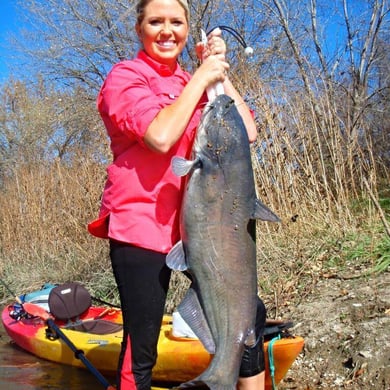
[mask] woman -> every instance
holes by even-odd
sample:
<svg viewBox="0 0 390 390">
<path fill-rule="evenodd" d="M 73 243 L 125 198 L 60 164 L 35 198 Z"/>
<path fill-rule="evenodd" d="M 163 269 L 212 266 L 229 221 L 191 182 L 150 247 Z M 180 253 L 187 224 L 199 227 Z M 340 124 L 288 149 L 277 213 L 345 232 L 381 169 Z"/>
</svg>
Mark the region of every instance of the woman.
<svg viewBox="0 0 390 390">
<path fill-rule="evenodd" d="M 186 45 L 189 32 L 189 16 L 188 5 L 185 0 L 141 0 L 137 7 L 137 21 L 135 29 L 143 47 L 135 59 L 118 63 L 114 66 L 104 83 L 98 96 L 97 105 L 111 141 L 113 162 L 109 167 L 99 218 L 88 225 L 90 233 L 98 237 L 109 238 L 111 261 L 120 296 L 124 323 L 124 333 L 118 371 L 118 388 L 122 390 L 137 389 L 151 389 L 151 372 L 156 360 L 156 347 L 171 273 L 164 263 L 166 255 L 174 244 L 180 239 L 178 219 L 183 189 L 183 180 L 172 173 L 170 166 L 171 158 L 175 155 L 189 157 L 202 109 L 207 102 L 206 89 L 217 82 L 222 82 L 226 93 L 234 99 L 247 128 L 250 141 L 256 139 L 256 128 L 250 112 L 226 75 L 229 66 L 225 58 L 226 47 L 218 31 L 210 34 L 207 45 L 198 44 L 196 48 L 198 56 L 203 58 L 203 62 L 192 76 L 182 70 L 176 61 Z M 243 370 L 246 377 L 238 382 L 242 389 L 259 388 L 264 375 L 257 362 L 258 347 L 247 353 L 243 360 L 247 362 Z M 265 319 L 265 309 L 260 316 Z"/>
</svg>

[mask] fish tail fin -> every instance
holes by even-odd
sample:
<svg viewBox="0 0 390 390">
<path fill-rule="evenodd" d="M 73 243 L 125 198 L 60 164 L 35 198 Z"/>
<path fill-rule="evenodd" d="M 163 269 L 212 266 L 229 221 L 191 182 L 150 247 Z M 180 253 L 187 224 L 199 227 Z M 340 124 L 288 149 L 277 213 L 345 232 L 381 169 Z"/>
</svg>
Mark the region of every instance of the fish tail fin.
<svg viewBox="0 0 390 390">
<path fill-rule="evenodd" d="M 195 379 L 181 384 L 180 385 L 178 388 L 179 389 L 185 389 L 189 388 L 198 389 L 205 389 L 205 390 L 209 389 L 209 387 L 204 381 Z"/>
<path fill-rule="evenodd" d="M 200 377 L 198 378 L 194 378 L 196 379 L 184 383 L 179 386 L 178 389 L 187 389 L 187 388 L 207 390 L 207 389 L 214 390 L 235 390 L 237 386 L 233 385 L 229 384 L 229 385 L 217 383 L 212 382 L 205 379 L 204 380 Z"/>
</svg>

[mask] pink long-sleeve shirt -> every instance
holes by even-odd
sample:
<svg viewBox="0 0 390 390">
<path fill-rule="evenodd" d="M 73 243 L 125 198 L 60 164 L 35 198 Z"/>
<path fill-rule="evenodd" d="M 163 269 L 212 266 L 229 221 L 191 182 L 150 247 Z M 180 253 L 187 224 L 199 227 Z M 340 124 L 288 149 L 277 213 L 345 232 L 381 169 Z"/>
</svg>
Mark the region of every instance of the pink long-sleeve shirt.
<svg viewBox="0 0 390 390">
<path fill-rule="evenodd" d="M 166 66 L 155 61 L 141 50 L 135 59 L 121 62 L 114 66 L 104 82 L 97 99 L 97 106 L 110 138 L 113 161 L 107 169 L 108 176 L 104 190 L 98 219 L 88 224 L 88 231 L 99 238 L 110 238 L 166 254 L 180 238 L 179 229 L 179 216 L 184 180 L 174 175 L 171 169 L 171 160 L 174 155 L 189 157 L 197 126 L 200 120 L 201 112 L 207 98 L 203 97 L 196 108 L 184 133 L 167 154 L 161 154 L 151 150 L 144 144 L 144 136 L 149 126 L 160 110 L 174 102 L 190 79 L 191 75 L 181 69 L 178 63 L 174 73 Z"/>
</svg>

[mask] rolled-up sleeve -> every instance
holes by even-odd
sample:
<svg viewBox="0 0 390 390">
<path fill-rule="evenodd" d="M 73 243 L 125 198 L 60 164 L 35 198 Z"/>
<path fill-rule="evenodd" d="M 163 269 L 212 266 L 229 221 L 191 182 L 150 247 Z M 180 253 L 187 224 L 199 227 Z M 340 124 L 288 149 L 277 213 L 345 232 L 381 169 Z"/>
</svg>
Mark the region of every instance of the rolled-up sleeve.
<svg viewBox="0 0 390 390">
<path fill-rule="evenodd" d="M 119 131 L 131 138 L 136 137 L 139 142 L 143 143 L 143 138 L 150 124 L 162 108 L 166 105 L 159 95 L 157 91 L 152 90 L 150 81 L 142 71 L 137 68 L 141 65 L 128 61 L 124 61 L 114 66 L 104 83 L 98 96 L 97 105 L 99 111 L 110 135 L 115 131 Z"/>
</svg>

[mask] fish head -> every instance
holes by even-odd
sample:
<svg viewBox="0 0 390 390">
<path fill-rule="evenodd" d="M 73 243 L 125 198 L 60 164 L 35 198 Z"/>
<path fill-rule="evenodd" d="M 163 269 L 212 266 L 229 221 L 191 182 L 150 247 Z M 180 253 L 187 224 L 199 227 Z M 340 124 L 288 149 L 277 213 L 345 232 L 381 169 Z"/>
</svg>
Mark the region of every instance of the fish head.
<svg viewBox="0 0 390 390">
<path fill-rule="evenodd" d="M 214 164 L 223 165 L 223 159 L 230 158 L 237 158 L 234 153 L 241 150 L 244 144 L 244 149 L 249 148 L 249 142 L 245 126 L 233 99 L 226 95 L 217 95 L 216 99 L 208 104 L 205 109 L 198 127 L 197 136 L 194 146 L 194 157 L 199 157 L 203 164 L 207 159 Z"/>
</svg>

